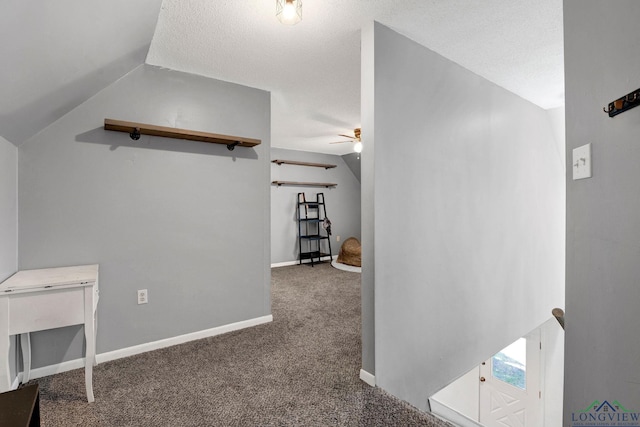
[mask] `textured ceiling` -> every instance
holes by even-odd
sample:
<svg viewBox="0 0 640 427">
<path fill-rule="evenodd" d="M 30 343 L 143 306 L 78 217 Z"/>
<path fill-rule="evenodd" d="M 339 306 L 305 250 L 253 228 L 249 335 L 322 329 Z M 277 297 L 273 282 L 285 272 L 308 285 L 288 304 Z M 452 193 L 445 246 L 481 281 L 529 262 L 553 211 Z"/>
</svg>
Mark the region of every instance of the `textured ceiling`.
<svg viewBox="0 0 640 427">
<path fill-rule="evenodd" d="M 149 63 L 272 91 L 272 146 L 339 154 L 350 152 L 351 144 L 328 144 L 342 139 L 337 134 L 348 133 L 360 124 L 360 30 L 364 23 L 376 20 L 546 109 L 563 105 L 562 0 L 515 1 L 507 0 L 304 0 L 302 23 L 292 27 L 283 26 L 275 19 L 275 0 L 82 0 L 44 0 L 36 2 L 20 0 L 4 0 L 0 21 L 0 51 L 3 61 L 0 71 L 0 135 L 15 144 L 21 143 L 143 62 L 146 54 Z"/>
<path fill-rule="evenodd" d="M 291 27 L 281 25 L 275 17 L 275 0 L 164 0 L 147 59 L 148 63 L 272 91 L 272 146 L 345 155 L 351 149 L 351 144 L 328 144 L 341 139 L 336 134 L 349 132 L 360 125 L 360 30 L 365 23 L 375 20 L 401 33 L 495 83 L 546 109 L 562 105 L 564 101 L 562 15 L 562 0 L 513 1 L 509 0 L 303 0 L 303 22 Z"/>
</svg>

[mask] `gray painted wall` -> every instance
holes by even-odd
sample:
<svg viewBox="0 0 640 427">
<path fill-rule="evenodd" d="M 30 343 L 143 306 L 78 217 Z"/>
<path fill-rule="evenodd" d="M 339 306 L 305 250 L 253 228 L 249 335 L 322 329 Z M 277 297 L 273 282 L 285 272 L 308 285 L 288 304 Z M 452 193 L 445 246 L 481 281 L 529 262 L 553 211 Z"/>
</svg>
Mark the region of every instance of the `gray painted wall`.
<svg viewBox="0 0 640 427">
<path fill-rule="evenodd" d="M 570 425 L 571 414 L 588 406 L 595 400 L 617 400 L 629 410 L 640 412 L 640 372 L 638 365 L 640 352 L 638 303 L 640 299 L 639 277 L 640 207 L 639 170 L 640 146 L 637 135 L 640 128 L 640 109 L 634 109 L 610 119 L 601 108 L 639 87 L 638 75 L 640 35 L 635 28 L 640 12 L 640 2 L 627 0 L 613 2 L 566 0 L 564 4 L 567 156 L 567 250 L 565 402 L 564 409 L 565 425 Z M 572 181 L 572 149 L 588 143 L 592 144 L 592 178 Z"/>
<path fill-rule="evenodd" d="M 19 147 L 19 197 L 20 269 L 93 263 L 100 263 L 100 292 L 97 352 L 102 353 L 270 314 L 270 212 L 269 207 L 270 97 L 268 92 L 197 76 L 143 65 L 77 108 Z M 223 145 L 145 136 L 138 141 L 131 140 L 127 134 L 102 130 L 104 118 L 110 118 L 262 139 L 262 144 L 253 149 L 238 147 L 232 153 Z M 81 357 L 83 336 L 79 327 L 33 334 L 33 365 L 37 367 Z M 148 289 L 149 305 L 136 305 L 136 289 Z"/>
<path fill-rule="evenodd" d="M 17 243 L 18 241 L 17 230 L 17 155 L 18 151 L 16 147 L 4 138 L 0 137 L 0 282 L 7 278 L 16 272 L 17 268 Z"/>
<path fill-rule="evenodd" d="M 16 272 L 18 264 L 17 208 L 18 204 L 17 197 L 17 155 L 18 151 L 16 147 L 4 138 L 0 137 L 0 283 Z M 9 360 L 12 376 L 16 374 L 17 339 L 12 338 L 11 343 L 12 349 Z"/>
<path fill-rule="evenodd" d="M 308 200 L 315 200 L 317 193 L 322 192 L 325 196 L 327 215 L 332 223 L 331 245 L 333 254 L 337 255 L 343 241 L 349 237 L 361 238 L 360 223 L 360 184 L 341 156 L 272 148 L 271 159 L 279 159 L 331 164 L 338 167 L 329 169 L 291 165 L 278 165 L 271 162 L 271 180 L 310 182 L 330 182 L 339 184 L 334 188 L 295 186 L 271 186 L 271 263 L 278 263 L 298 260 L 298 227 L 296 219 L 297 193 L 304 192 Z M 342 237 L 340 242 L 336 241 L 337 236 Z"/>
<path fill-rule="evenodd" d="M 346 154 L 341 156 L 344 161 L 352 172 L 358 181 L 359 183 L 361 179 L 361 155 L 358 153 L 353 152 L 353 153 Z"/>
<path fill-rule="evenodd" d="M 364 183 L 374 170 L 375 300 L 375 373 L 378 386 L 424 410 L 428 397 L 508 344 L 549 319 L 552 307 L 564 305 L 564 165 L 546 112 L 376 22 L 374 32 L 373 104 L 363 102 L 363 122 L 370 123 L 374 116 L 375 159 L 363 162 L 363 191 L 372 189 Z M 364 139 L 369 149 L 369 134 Z M 364 38 L 372 35 L 363 31 Z"/>
</svg>

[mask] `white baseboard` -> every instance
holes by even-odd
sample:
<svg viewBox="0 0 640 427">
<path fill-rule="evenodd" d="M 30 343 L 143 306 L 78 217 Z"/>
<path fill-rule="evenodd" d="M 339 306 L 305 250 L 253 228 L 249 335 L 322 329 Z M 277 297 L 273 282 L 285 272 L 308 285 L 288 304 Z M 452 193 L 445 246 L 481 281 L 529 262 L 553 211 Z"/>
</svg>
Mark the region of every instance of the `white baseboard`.
<svg viewBox="0 0 640 427">
<path fill-rule="evenodd" d="M 230 332 L 274 321 L 272 315 L 257 318 L 251 319 L 201 331 L 196 332 L 135 346 L 104 353 L 97 355 L 98 363 L 110 361 L 146 352 L 164 348 L 196 340 L 215 336 Z"/>
<path fill-rule="evenodd" d="M 30 372 L 30 379 L 35 379 L 44 377 L 76 369 L 84 368 L 84 358 L 58 363 L 60 364 L 50 365 L 33 369 Z M 18 374 L 22 377 L 23 373 Z"/>
<path fill-rule="evenodd" d="M 274 263 L 271 264 L 271 268 L 275 268 L 280 267 L 295 265 L 299 264 L 299 260 L 293 260 L 295 261 L 290 261 Z M 338 255 L 332 255 L 332 260 L 333 260 L 337 259 Z"/>
<path fill-rule="evenodd" d="M 366 371 L 362 369 L 360 371 L 360 379 L 369 385 L 373 387 L 375 387 L 376 383 L 375 382 L 375 376 Z"/>
<path fill-rule="evenodd" d="M 440 402 L 433 398 L 429 398 L 428 401 L 431 413 L 441 419 L 460 427 L 482 427 L 482 425 L 476 421 Z"/>
<path fill-rule="evenodd" d="M 176 345 L 196 340 L 215 336 L 230 332 L 263 324 L 268 323 L 273 321 L 273 315 L 269 315 L 261 317 L 247 320 L 217 327 L 205 330 L 147 343 L 99 354 L 96 355 L 97 363 L 101 363 L 135 355 Z M 32 369 L 30 378 L 34 379 L 72 370 L 84 368 L 84 358 L 67 361 L 53 365 Z M 14 383 L 20 383 L 23 374 L 19 373 Z"/>
<path fill-rule="evenodd" d="M 299 261 L 295 260 L 297 261 L 289 261 L 285 262 L 273 263 L 271 264 L 271 268 L 274 268 L 288 266 L 295 265 L 299 263 Z"/>
</svg>

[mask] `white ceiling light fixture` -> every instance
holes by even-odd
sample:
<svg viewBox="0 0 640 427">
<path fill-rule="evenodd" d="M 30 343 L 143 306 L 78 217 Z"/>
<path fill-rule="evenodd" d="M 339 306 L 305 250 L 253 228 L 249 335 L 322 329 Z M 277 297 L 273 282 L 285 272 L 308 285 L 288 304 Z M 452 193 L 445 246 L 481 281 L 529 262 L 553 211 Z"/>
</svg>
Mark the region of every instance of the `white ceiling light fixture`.
<svg viewBox="0 0 640 427">
<path fill-rule="evenodd" d="M 357 141 L 354 145 L 354 152 L 359 153 L 361 153 L 363 148 L 363 145 L 361 141 Z"/>
<path fill-rule="evenodd" d="M 279 20 L 282 24 L 289 25 L 294 25 L 302 20 L 302 0 L 276 0 L 276 15 Z"/>
</svg>

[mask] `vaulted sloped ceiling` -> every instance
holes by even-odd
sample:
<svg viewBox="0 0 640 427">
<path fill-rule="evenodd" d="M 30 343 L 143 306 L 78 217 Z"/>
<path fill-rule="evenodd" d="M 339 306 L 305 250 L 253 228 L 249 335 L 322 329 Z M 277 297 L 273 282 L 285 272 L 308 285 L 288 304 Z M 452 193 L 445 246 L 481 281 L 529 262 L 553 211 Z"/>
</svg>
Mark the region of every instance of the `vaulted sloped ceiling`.
<svg viewBox="0 0 640 427">
<path fill-rule="evenodd" d="M 298 149 L 342 155 L 351 152 L 352 144 L 329 144 L 344 139 L 337 136 L 360 126 L 360 30 L 365 23 L 376 20 L 497 84 L 544 108 L 560 107 L 564 101 L 562 21 L 562 0 L 513 1 L 509 0 L 303 0 L 303 21 L 292 27 L 282 25 L 275 18 L 275 0 L 43 0 L 39 1 L 3 0 L 0 22 L 0 86 L 0 136 L 18 145 L 143 62 L 151 64 L 269 90 L 272 95 L 272 145 L 281 148 Z"/>
<path fill-rule="evenodd" d="M 0 69 L 0 135 L 17 145 L 29 138 L 137 66 L 144 62 L 153 34 L 162 0 L 47 0 L 39 1 L 3 0 L 0 16 L 0 55 L 2 62 Z"/>
<path fill-rule="evenodd" d="M 148 63 L 265 89 L 272 91 L 272 146 L 340 154 L 352 151 L 352 144 L 328 144 L 340 140 L 338 133 L 348 133 L 360 125 L 360 30 L 365 23 L 375 20 L 412 39 L 497 84 L 544 108 L 552 108 L 564 104 L 563 61 L 562 0 L 513 1 L 503 0 L 303 0 L 303 20 L 293 27 L 284 26 L 275 18 L 275 0 L 164 0 L 155 35 L 147 59 Z"/>
</svg>

